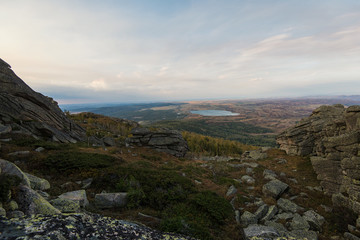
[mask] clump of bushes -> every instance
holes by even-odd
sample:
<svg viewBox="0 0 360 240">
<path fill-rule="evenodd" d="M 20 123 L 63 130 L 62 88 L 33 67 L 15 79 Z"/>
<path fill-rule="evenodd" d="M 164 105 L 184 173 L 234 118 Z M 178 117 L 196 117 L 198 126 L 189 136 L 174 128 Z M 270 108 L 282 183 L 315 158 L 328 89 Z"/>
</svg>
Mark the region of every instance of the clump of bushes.
<svg viewBox="0 0 360 240">
<path fill-rule="evenodd" d="M 239 142 L 235 141 L 227 140 L 220 138 L 216 138 L 202 135 L 190 132 L 183 132 L 182 134 L 184 138 L 187 142 L 191 152 L 203 154 L 211 156 L 231 155 L 238 156 L 242 154 L 245 145 Z"/>
<path fill-rule="evenodd" d="M 45 158 L 43 163 L 47 168 L 58 171 L 65 171 L 75 169 L 83 169 L 100 168 L 104 168 L 112 166 L 117 159 L 114 157 L 107 155 L 94 153 L 90 153 L 71 151 L 61 151 L 52 154 Z"/>
</svg>

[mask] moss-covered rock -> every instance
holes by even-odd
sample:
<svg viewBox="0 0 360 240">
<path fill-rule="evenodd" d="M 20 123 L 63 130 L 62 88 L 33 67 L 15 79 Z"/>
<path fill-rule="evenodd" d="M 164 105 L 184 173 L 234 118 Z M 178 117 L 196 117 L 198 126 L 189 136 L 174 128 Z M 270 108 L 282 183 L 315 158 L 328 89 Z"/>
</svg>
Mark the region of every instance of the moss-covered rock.
<svg viewBox="0 0 360 240">
<path fill-rule="evenodd" d="M 142 239 L 165 240 L 178 240 L 193 239 L 193 238 L 184 236 L 177 234 L 166 233 L 151 229 L 147 227 L 135 224 L 130 222 L 103 217 L 99 215 L 79 214 L 72 214 L 70 215 L 56 215 L 50 216 L 38 215 L 31 217 L 16 219 L 8 219 L 0 221 L 0 229 L 2 229 L 1 239 L 26 239 L 35 235 L 39 236 L 39 239 L 63 239 Z"/>
<path fill-rule="evenodd" d="M 18 192 L 16 198 L 16 200 L 19 205 L 20 210 L 22 210 L 26 215 L 39 214 L 44 214 L 49 215 L 60 214 L 61 212 L 50 204 L 49 202 L 36 192 L 27 186 L 24 186 L 24 185 L 19 187 Z"/>
</svg>

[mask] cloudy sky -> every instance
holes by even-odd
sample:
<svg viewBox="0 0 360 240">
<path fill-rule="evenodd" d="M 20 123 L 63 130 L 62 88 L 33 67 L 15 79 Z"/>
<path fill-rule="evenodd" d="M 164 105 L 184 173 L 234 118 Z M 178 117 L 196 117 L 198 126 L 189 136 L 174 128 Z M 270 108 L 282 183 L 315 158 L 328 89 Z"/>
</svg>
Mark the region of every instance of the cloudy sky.
<svg viewBox="0 0 360 240">
<path fill-rule="evenodd" d="M 0 57 L 11 65 L 13 70 L 33 89 L 56 99 L 61 103 L 112 102 L 138 102 L 164 100 L 215 99 L 231 99 L 319 95 L 360 94 L 360 0 L 354 0 L 192 0 L 70 0 L 0 0 Z"/>
</svg>

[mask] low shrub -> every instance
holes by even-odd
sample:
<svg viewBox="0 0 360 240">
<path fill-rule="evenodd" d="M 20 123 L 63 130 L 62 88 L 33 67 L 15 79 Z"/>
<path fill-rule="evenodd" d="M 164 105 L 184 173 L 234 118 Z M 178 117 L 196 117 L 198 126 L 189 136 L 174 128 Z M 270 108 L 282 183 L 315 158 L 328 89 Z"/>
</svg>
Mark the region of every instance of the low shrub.
<svg viewBox="0 0 360 240">
<path fill-rule="evenodd" d="M 65 171 L 73 169 L 81 169 L 100 168 L 104 168 L 112 166 L 117 159 L 114 157 L 107 155 L 100 154 L 94 153 L 90 153 L 70 151 L 60 151 L 62 152 L 57 152 L 50 155 L 43 160 L 46 167 L 53 170 L 60 171 Z"/>
</svg>

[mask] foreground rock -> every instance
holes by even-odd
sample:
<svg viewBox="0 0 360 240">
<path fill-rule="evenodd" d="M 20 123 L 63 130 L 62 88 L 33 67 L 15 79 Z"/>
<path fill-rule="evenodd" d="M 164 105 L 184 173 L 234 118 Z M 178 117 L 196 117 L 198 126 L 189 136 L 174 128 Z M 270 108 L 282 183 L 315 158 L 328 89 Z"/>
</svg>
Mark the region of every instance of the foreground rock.
<svg viewBox="0 0 360 240">
<path fill-rule="evenodd" d="M 86 135 L 85 130 L 67 118 L 54 100 L 34 91 L 21 80 L 11 69 L 10 65 L 0 59 L 0 133 L 8 133 L 12 131 L 12 129 L 18 129 L 19 132 L 37 137 L 63 142 L 75 142 L 81 140 L 85 140 Z"/>
<path fill-rule="evenodd" d="M 16 219 L 5 219 L 0 217 L 0 226 L 1 232 L 0 239 L 57 239 L 61 240 L 72 239 L 148 239 L 158 240 L 167 239 L 171 240 L 180 239 L 192 239 L 192 238 L 176 234 L 164 233 L 130 222 L 103 217 L 93 214 L 74 214 L 68 215 L 45 216 L 39 215 L 32 217 Z"/>
<path fill-rule="evenodd" d="M 127 143 L 139 146 L 147 146 L 159 151 L 168 153 L 177 157 L 184 157 L 188 150 L 187 142 L 183 138 L 180 132 L 174 130 L 160 129 L 153 131 L 146 128 L 134 128 L 131 132 L 133 137 L 126 139 Z"/>
</svg>

